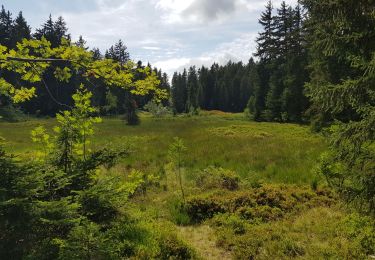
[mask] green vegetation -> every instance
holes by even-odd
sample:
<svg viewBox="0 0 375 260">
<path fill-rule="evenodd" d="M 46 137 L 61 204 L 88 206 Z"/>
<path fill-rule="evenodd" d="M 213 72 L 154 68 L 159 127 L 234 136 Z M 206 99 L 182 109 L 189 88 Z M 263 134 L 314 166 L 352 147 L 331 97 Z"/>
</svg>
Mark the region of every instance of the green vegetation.
<svg viewBox="0 0 375 260">
<path fill-rule="evenodd" d="M 187 177 L 191 179 L 199 171 L 211 166 L 215 166 L 233 170 L 242 177 L 251 180 L 264 180 L 283 183 L 302 183 L 309 184 L 315 177 L 311 172 L 326 146 L 322 137 L 316 134 L 311 134 L 308 126 L 299 126 L 291 124 L 265 123 L 256 123 L 246 121 L 241 114 L 232 114 L 207 112 L 198 117 L 185 117 L 181 116 L 173 118 L 157 119 L 151 117 L 147 114 L 141 115 L 142 125 L 133 127 L 128 127 L 124 125 L 121 119 L 111 118 L 103 118 L 103 123 L 96 125 L 96 132 L 91 141 L 91 146 L 99 148 L 110 144 L 115 145 L 130 141 L 135 142 L 137 147 L 132 156 L 127 162 L 128 166 L 157 173 L 169 161 L 167 157 L 169 146 L 175 136 L 182 138 L 188 149 L 185 156 L 185 168 L 190 169 Z M 35 157 L 35 151 L 42 148 L 35 144 L 31 143 L 30 131 L 41 124 L 50 132 L 56 123 L 55 119 L 42 120 L 38 119 L 14 124 L 1 123 L 0 135 L 12 142 L 5 146 L 9 152 L 20 153 L 25 153 L 27 157 Z"/>
<path fill-rule="evenodd" d="M 130 60 L 126 45 L 120 40 L 102 56 L 97 48 L 89 51 L 83 37 L 73 44 L 62 16 L 55 21 L 50 17 L 33 35 L 21 12 L 15 20 L 1 7 L 0 17 L 0 259 L 7 259 L 343 259 L 366 259 L 375 257 L 375 145 L 374 81 L 375 77 L 375 20 L 373 4 L 368 0 L 338 1 L 303 0 L 294 7 L 282 3 L 275 13 L 270 0 L 259 21 L 263 29 L 256 40 L 258 61 L 251 59 L 247 65 L 229 62 L 226 66 L 213 65 L 196 70 L 194 66 L 173 76 L 171 89 L 166 74 Z M 313 132 L 309 126 L 285 123 L 311 121 Z M 202 112 L 201 108 L 212 109 L 242 113 L 232 114 L 214 110 Z M 32 114 L 26 117 L 22 111 Z"/>
<path fill-rule="evenodd" d="M 323 138 L 310 132 L 308 127 L 273 123 L 255 123 L 246 121 L 242 115 L 214 112 L 205 112 L 200 116 L 155 118 L 148 114 L 141 114 L 142 124 L 138 126 L 127 126 L 118 118 L 104 118 L 102 123 L 96 126 L 96 133 L 88 148 L 93 150 L 110 144 L 114 147 L 132 143 L 130 156 L 122 159 L 111 169 L 101 168 L 100 179 L 114 177 L 124 183 L 128 183 L 144 173 L 142 184 L 122 207 L 128 217 L 104 234 L 93 224 L 84 224 L 74 229 L 62 246 L 62 258 L 70 258 L 69 252 L 75 248 L 82 254 L 94 253 L 120 250 L 105 242 L 110 238 L 115 245 L 119 236 L 126 240 L 128 253 L 140 257 L 183 259 L 197 258 L 212 259 L 219 256 L 225 259 L 254 257 L 258 259 L 266 259 L 275 254 L 280 258 L 301 257 L 306 259 L 315 258 L 345 258 L 366 259 L 374 250 L 373 223 L 371 219 L 347 212 L 341 206 L 337 195 L 326 186 L 325 179 L 318 175 L 314 167 L 319 159 L 319 154 L 327 148 Z M 52 133 L 52 128 L 56 123 L 55 119 L 38 120 L 12 123 L 0 123 L 0 134 L 9 140 L 5 145 L 7 151 L 15 153 L 21 158 L 35 158 L 43 150 L 41 146 L 31 143 L 30 130 L 39 125 L 45 126 L 47 133 Z M 175 165 L 171 165 L 168 150 L 174 136 L 184 139 L 187 150 L 182 155 L 184 163 L 181 167 L 186 203 L 182 201 L 179 180 L 176 176 Z M 92 248 L 85 249 L 78 246 L 82 238 L 92 242 Z M 94 193 L 85 193 L 88 199 Z M 273 168 L 267 167 L 272 162 Z"/>
</svg>

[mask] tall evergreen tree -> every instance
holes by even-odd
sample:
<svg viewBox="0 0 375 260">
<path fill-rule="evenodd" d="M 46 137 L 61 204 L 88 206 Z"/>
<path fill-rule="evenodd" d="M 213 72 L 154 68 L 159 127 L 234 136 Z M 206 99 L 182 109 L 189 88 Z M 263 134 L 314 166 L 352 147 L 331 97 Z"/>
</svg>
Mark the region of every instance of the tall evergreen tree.
<svg viewBox="0 0 375 260">
<path fill-rule="evenodd" d="M 257 56 L 263 61 L 267 61 L 271 60 L 275 57 L 275 53 L 276 45 L 274 35 L 275 26 L 274 22 L 272 1 L 268 1 L 266 7 L 266 11 L 262 12 L 261 17 L 259 21 L 263 28 L 263 32 L 261 32 L 256 40 L 257 44 L 257 50 L 255 54 Z"/>
<path fill-rule="evenodd" d="M 12 29 L 11 40 L 11 47 L 14 48 L 18 42 L 22 41 L 22 39 L 30 39 L 31 37 L 31 29 L 30 27 L 23 16 L 22 12 L 21 13 L 20 11 L 18 15 L 14 21 Z"/>
<path fill-rule="evenodd" d="M 199 108 L 199 101 L 198 97 L 199 91 L 198 78 L 195 66 L 193 66 L 189 68 L 187 79 L 187 99 L 186 110 L 191 113 L 195 111 Z"/>
<path fill-rule="evenodd" d="M 335 123 L 331 128 L 331 150 L 330 155 L 326 156 L 321 166 L 321 170 L 326 176 L 330 184 L 336 188 L 351 201 L 361 202 L 362 209 L 375 213 L 375 152 L 374 148 L 375 134 L 375 29 L 374 5 L 373 1 L 364 0 L 330 1 L 305 0 L 304 4 L 309 13 L 308 28 L 309 29 L 311 82 L 306 86 L 315 110 L 319 114 L 327 115 Z"/>
<path fill-rule="evenodd" d="M 83 39 L 82 35 L 80 35 L 78 41 L 75 42 L 75 45 L 79 47 L 84 48 L 86 50 L 88 50 L 88 47 L 86 46 L 87 42 Z M 99 52 L 100 55 L 100 51 L 97 49 Z M 94 54 L 95 56 L 95 51 Z"/>
<path fill-rule="evenodd" d="M 41 26 L 41 28 L 36 29 L 36 31 L 33 36 L 37 39 L 42 39 L 40 38 L 44 37 L 50 42 L 52 47 L 56 47 L 60 45 L 61 43 L 62 38 L 64 38 L 70 41 L 70 34 L 68 34 L 68 29 L 64 20 L 61 16 L 59 17 L 58 18 L 56 22 L 53 21 L 52 16 L 53 15 L 50 15 L 48 20 Z"/>
<path fill-rule="evenodd" d="M 109 48 L 106 52 L 105 57 L 108 58 L 112 59 L 116 61 L 120 62 L 121 65 L 123 65 L 130 60 L 130 56 L 126 46 L 121 39 L 117 42 L 117 43 Z"/>
<path fill-rule="evenodd" d="M 187 92 L 187 73 L 185 69 L 184 71 L 181 75 L 181 73 L 174 73 L 172 80 L 172 92 L 173 102 L 174 108 L 177 113 L 181 113 L 186 112 Z"/>
<path fill-rule="evenodd" d="M 54 23 L 53 28 L 57 44 L 61 43 L 61 39 L 64 38 L 68 40 L 70 43 L 71 37 L 69 33 L 68 34 L 68 29 L 64 20 L 62 16 L 61 17 L 60 15 Z"/>
<path fill-rule="evenodd" d="M 2 4 L 2 6 L 0 14 L 0 44 L 6 46 L 10 47 L 11 45 L 12 25 L 12 19 L 11 14 L 10 12 L 5 10 L 4 6 Z"/>
<path fill-rule="evenodd" d="M 103 57 L 99 49 L 98 48 L 94 48 L 92 49 L 93 57 L 95 60 L 99 60 L 103 58 Z"/>
<path fill-rule="evenodd" d="M 299 3 L 294 9 L 283 2 L 277 10 L 277 15 L 272 17 L 272 7 L 270 1 L 259 22 L 263 27 L 263 32 L 261 32 L 257 42 L 258 46 L 256 55 L 260 57 L 258 68 L 258 72 L 259 80 L 254 87 L 254 93 L 249 104 L 255 120 L 284 121 L 289 121 L 300 122 L 307 107 L 308 103 L 303 91 L 304 83 L 309 79 L 306 71 L 307 61 L 306 45 L 304 45 L 304 38 L 303 21 Z M 269 38 L 265 37 L 270 34 Z"/>
</svg>

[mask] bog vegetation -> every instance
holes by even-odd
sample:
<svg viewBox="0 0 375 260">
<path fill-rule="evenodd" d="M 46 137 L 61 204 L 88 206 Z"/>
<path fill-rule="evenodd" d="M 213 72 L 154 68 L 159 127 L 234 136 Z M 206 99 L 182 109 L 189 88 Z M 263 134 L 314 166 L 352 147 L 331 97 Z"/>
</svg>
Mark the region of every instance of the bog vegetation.
<svg viewBox="0 0 375 260">
<path fill-rule="evenodd" d="M 375 25 L 374 6 L 371 1 L 329 1 L 305 0 L 293 7 L 283 3 L 275 11 L 270 1 L 258 21 L 264 27 L 257 40 L 256 58 L 246 64 L 229 62 L 225 67 L 215 64 L 210 68 L 190 68 L 182 73 L 174 73 L 170 86 L 166 74 L 148 64 L 131 61 L 125 44 L 120 40 L 102 55 L 98 49 L 89 50 L 81 36 L 78 42 L 72 42 L 62 16 L 55 21 L 50 17 L 33 35 L 21 11 L 15 20 L 2 6 L 0 18 L 0 259 L 288 259 L 367 259 L 375 256 L 375 149 L 374 145 L 375 113 Z"/>
</svg>

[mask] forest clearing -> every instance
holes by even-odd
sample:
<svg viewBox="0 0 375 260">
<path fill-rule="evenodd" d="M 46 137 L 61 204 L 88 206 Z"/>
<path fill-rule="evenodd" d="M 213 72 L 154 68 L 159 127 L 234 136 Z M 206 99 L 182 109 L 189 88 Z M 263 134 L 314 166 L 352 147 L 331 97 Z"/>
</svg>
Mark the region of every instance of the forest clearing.
<svg viewBox="0 0 375 260">
<path fill-rule="evenodd" d="M 161 260 L 216 259 L 262 260 L 277 259 L 375 259 L 375 6 L 372 0 L 219 0 L 58 0 L 2 0 L 0 14 L 0 260 L 86 260 L 155 259 Z"/>
<path fill-rule="evenodd" d="M 156 237 L 160 236 L 175 237 L 180 242 L 170 242 L 164 250 L 171 250 L 170 254 L 178 254 L 180 258 L 215 259 L 244 259 L 251 255 L 259 259 L 269 259 L 273 257 L 280 259 L 297 257 L 303 259 L 334 258 L 348 259 L 366 257 L 366 243 L 370 249 L 372 227 L 371 220 L 350 212 L 343 207 L 337 195 L 325 183 L 324 178 L 315 167 L 322 152 L 328 148 L 321 134 L 312 134 L 307 126 L 273 123 L 251 123 L 241 114 L 202 112 L 202 116 L 186 116 L 155 119 L 148 113 L 141 113 L 142 124 L 138 126 L 126 126 L 120 118 L 104 118 L 102 123 L 98 124 L 90 145 L 94 148 L 109 145 L 130 145 L 132 152 L 111 169 L 102 169 L 101 175 L 112 176 L 124 182 L 128 181 L 128 176 L 135 170 L 146 175 L 143 189 L 137 190 L 128 201 L 119 204 L 136 221 L 140 228 L 147 228 L 147 236 Z M 11 141 L 4 144 L 6 150 L 22 158 L 32 158 L 44 149 L 31 141 L 30 131 L 41 124 L 50 132 L 56 123 L 54 119 L 35 119 L 18 123 L 1 123 L 0 135 Z M 168 157 L 168 146 L 175 136 L 182 138 L 186 147 L 182 167 L 183 187 L 189 209 L 181 209 L 182 197 Z M 133 249 L 143 251 L 142 246 L 148 247 L 146 252 L 151 253 L 154 241 L 143 241 Z M 128 234 L 135 244 L 145 238 Z M 361 230 L 354 235 L 353 230 Z"/>
</svg>

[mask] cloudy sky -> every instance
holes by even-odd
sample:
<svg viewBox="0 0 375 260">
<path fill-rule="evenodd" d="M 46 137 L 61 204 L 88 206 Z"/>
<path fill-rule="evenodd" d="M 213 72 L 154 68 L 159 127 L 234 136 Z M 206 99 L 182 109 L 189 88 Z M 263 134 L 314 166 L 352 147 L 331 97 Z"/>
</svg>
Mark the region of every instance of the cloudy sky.
<svg viewBox="0 0 375 260">
<path fill-rule="evenodd" d="M 128 47 L 132 59 L 150 63 L 166 72 L 170 75 L 175 71 L 191 65 L 209 65 L 215 62 L 223 64 L 230 60 L 247 62 L 256 48 L 254 41 L 260 28 L 257 21 L 266 4 L 267 0 L 0 0 L 3 5 L 15 15 L 21 10 L 29 23 L 34 30 L 47 20 L 49 13 L 55 19 L 61 15 L 66 21 L 70 32 L 74 41 L 82 34 L 90 47 L 98 47 L 103 51 L 120 39 L 124 41 Z M 273 0 L 274 6 L 279 6 L 281 0 Z M 290 4 L 294 4 L 297 0 L 286 0 Z"/>
</svg>

